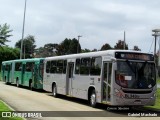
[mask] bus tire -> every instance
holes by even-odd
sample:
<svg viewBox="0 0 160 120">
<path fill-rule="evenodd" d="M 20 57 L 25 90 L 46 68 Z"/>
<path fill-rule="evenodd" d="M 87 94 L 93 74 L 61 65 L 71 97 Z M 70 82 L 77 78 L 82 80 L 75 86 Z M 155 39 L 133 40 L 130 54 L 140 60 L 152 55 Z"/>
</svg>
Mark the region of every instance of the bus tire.
<svg viewBox="0 0 160 120">
<path fill-rule="evenodd" d="M 19 80 L 17 78 L 16 82 L 16 86 L 19 87 L 20 85 L 19 84 Z"/>
<path fill-rule="evenodd" d="M 96 94 L 95 90 L 92 90 L 92 91 L 89 97 L 89 102 L 91 107 L 96 107 L 96 103 L 97 105 L 96 100 Z"/>
<path fill-rule="evenodd" d="M 52 93 L 53 97 L 57 97 L 57 88 L 55 84 L 54 84 L 52 88 Z"/>
</svg>

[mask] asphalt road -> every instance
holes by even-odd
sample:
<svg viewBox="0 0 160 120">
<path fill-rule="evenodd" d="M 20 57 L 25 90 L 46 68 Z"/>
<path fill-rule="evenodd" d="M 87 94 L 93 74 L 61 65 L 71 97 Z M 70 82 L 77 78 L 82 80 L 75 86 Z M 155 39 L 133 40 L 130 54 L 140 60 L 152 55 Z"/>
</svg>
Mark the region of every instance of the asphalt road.
<svg viewBox="0 0 160 120">
<path fill-rule="evenodd" d="M 88 105 L 87 101 L 63 96 L 60 96 L 57 98 L 52 97 L 51 93 L 49 93 L 42 91 L 31 91 L 26 88 L 17 88 L 16 86 L 12 85 L 6 85 L 5 83 L 1 82 L 0 83 L 0 100 L 2 100 L 8 104 L 10 106 L 16 111 L 32 111 L 36 112 L 45 111 L 41 113 L 44 117 L 40 118 L 26 118 L 29 120 L 55 120 L 59 119 L 66 120 L 93 120 L 117 120 L 115 119 L 122 120 L 137 120 L 141 119 L 144 120 L 151 120 L 149 119 L 156 120 L 160 119 L 160 117 L 127 117 L 129 111 L 125 110 L 126 111 L 114 111 L 106 110 L 110 107 L 102 105 L 98 105 L 98 108 L 93 108 L 89 106 Z M 46 117 L 44 116 L 57 116 L 55 117 Z M 80 116 L 82 115 L 83 117 L 77 117 L 77 115 Z M 89 117 L 84 117 L 84 116 L 88 116 Z M 63 116 L 64 117 L 59 117 L 59 116 Z M 109 116 L 110 117 L 105 117 L 105 116 Z M 115 116 L 116 117 L 111 117 L 111 116 Z M 137 112 L 139 111 L 135 111 L 133 112 Z"/>
</svg>

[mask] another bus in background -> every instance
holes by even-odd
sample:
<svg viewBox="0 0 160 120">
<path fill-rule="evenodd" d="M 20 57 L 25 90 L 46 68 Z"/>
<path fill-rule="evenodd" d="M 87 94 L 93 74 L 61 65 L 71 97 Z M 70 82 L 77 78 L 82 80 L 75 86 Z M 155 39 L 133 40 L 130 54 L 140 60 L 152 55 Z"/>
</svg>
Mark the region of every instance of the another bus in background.
<svg viewBox="0 0 160 120">
<path fill-rule="evenodd" d="M 34 59 L 26 59 L 14 60 L 6 61 L 2 62 L 2 80 L 8 84 L 12 84 L 11 83 L 18 85 L 16 86 L 19 87 L 19 85 L 26 86 L 30 87 L 31 89 L 33 88 L 38 89 L 42 89 L 43 87 L 43 58 L 36 58 Z"/>
</svg>

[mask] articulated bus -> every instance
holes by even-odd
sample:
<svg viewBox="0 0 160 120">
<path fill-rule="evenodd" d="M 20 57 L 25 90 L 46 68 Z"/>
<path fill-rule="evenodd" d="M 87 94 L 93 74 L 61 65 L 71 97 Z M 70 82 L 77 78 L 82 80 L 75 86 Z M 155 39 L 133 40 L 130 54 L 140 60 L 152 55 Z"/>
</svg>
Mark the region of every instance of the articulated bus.
<svg viewBox="0 0 160 120">
<path fill-rule="evenodd" d="M 18 88 L 20 84 L 22 86 L 27 86 L 31 88 L 39 89 L 43 89 L 43 60 L 45 59 L 41 58 L 36 58 L 34 59 L 26 59 L 14 60 L 6 61 L 2 62 L 2 80 L 7 84 L 16 84 Z"/>
<path fill-rule="evenodd" d="M 154 105 L 156 97 L 155 92 L 156 94 L 156 72 L 155 68 L 154 57 L 152 54 L 148 54 L 134 51 L 126 50 L 106 50 L 108 51 L 103 51 L 77 54 L 60 56 L 50 57 L 45 58 L 44 63 L 43 88 L 43 89 L 52 93 L 55 98 L 59 94 L 78 98 L 88 100 L 93 108 L 96 106 L 96 103 L 102 103 L 111 105 L 126 106 L 132 106 L 136 105 L 140 106 L 149 105 Z"/>
</svg>

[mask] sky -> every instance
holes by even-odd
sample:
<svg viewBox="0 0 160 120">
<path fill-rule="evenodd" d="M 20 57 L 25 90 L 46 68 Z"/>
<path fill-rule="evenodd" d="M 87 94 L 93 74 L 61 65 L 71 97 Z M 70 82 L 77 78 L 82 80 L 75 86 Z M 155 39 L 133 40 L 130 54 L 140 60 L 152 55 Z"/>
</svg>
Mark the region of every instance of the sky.
<svg viewBox="0 0 160 120">
<path fill-rule="evenodd" d="M 113 48 L 118 40 L 124 40 L 124 30 L 126 33 L 126 42 L 131 50 L 135 44 L 144 52 L 153 52 L 154 43 L 151 47 L 151 45 L 155 39 L 152 35 L 152 29 L 160 29 L 160 6 L 160 0 L 97 0 L 27 0 L 26 17 L 25 22 L 24 37 L 31 35 L 35 36 L 36 43 L 37 47 L 41 47 L 48 43 L 60 43 L 66 38 L 78 38 L 79 35 L 81 35 L 80 42 L 82 48 L 92 49 L 100 49 L 104 43 L 109 43 Z M 23 22 L 24 6 L 25 0 L 0 0 L 0 24 L 7 23 L 13 31 L 11 34 L 14 35 L 8 39 L 11 41 L 6 44 L 14 48 L 16 42 L 22 38 L 22 30 Z"/>
</svg>

